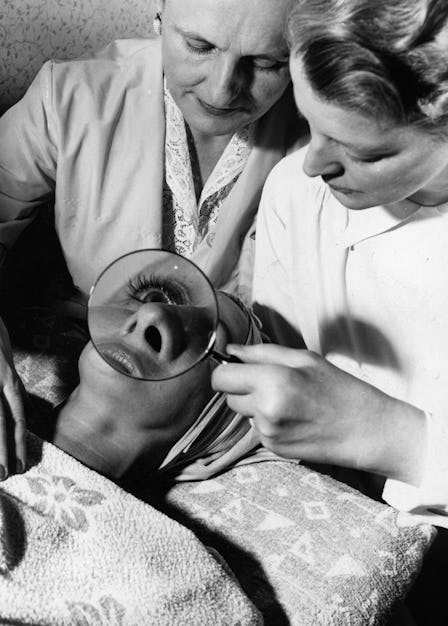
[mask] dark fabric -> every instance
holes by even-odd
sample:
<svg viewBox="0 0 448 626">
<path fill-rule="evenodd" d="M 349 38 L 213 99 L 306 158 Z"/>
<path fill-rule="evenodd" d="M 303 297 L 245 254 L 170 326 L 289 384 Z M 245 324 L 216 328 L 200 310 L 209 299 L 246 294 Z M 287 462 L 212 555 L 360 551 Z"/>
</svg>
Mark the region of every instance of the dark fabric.
<svg viewBox="0 0 448 626">
<path fill-rule="evenodd" d="M 407 604 L 418 626 L 448 626 L 448 530 L 438 527 L 438 534 L 424 560 L 423 568 L 412 589 L 407 599 Z"/>
<path fill-rule="evenodd" d="M 52 206 L 47 206 L 42 209 L 34 221 L 28 226 L 8 253 L 2 269 L 2 314 L 14 320 L 15 311 L 22 306 L 31 305 L 41 305 L 54 298 L 68 298 L 76 291 L 67 268 L 54 225 L 54 211 Z"/>
</svg>

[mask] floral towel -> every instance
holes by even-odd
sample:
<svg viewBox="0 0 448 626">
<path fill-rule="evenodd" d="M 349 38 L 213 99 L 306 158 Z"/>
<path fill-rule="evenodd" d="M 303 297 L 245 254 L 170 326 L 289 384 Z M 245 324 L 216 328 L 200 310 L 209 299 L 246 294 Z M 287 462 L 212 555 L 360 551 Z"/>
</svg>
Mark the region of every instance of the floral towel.
<svg viewBox="0 0 448 626">
<path fill-rule="evenodd" d="M 123 491 L 111 482 L 85 467 L 50 444 L 45 443 L 30 435 L 28 452 L 31 466 L 25 474 L 12 477 L 0 484 L 0 624 L 16 624 L 38 626 L 119 626 L 250 625 L 262 623 L 256 610 L 244 594 L 236 581 L 190 531 Z"/>
</svg>

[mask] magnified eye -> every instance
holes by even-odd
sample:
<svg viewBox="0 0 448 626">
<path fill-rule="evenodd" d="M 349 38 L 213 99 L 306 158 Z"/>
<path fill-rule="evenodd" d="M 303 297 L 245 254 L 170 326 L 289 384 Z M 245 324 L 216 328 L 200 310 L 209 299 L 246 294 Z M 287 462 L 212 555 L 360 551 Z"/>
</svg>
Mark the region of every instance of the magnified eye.
<svg viewBox="0 0 448 626">
<path fill-rule="evenodd" d="M 141 273 L 128 281 L 128 294 L 130 298 L 141 303 L 147 303 L 151 302 L 178 305 L 184 305 L 188 303 L 188 295 L 184 287 L 179 283 L 168 278 L 161 278 L 152 274 Z"/>
</svg>

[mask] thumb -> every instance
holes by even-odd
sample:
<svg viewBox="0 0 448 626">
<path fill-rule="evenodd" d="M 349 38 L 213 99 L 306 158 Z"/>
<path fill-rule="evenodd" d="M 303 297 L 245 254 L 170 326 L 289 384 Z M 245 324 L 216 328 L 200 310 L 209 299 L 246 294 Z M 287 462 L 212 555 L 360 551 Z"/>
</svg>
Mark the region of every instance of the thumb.
<svg viewBox="0 0 448 626">
<path fill-rule="evenodd" d="M 246 363 L 280 365 L 292 367 L 299 367 L 309 363 L 309 351 L 289 348 L 275 344 L 261 344 L 245 346 L 246 345 L 229 344 L 226 349 L 226 352 L 237 357 Z"/>
</svg>

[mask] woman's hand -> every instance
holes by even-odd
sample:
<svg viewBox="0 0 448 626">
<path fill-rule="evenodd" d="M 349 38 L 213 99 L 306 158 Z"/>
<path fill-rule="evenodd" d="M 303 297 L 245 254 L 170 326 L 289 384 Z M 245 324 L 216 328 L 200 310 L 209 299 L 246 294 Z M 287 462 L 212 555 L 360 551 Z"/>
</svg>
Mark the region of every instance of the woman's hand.
<svg viewBox="0 0 448 626">
<path fill-rule="evenodd" d="M 0 318 L 0 480 L 4 480 L 11 473 L 20 473 L 24 471 L 26 462 L 26 455 L 25 436 L 26 426 L 24 404 L 26 393 L 14 366 L 11 347 L 8 332 Z M 10 441 L 15 443 L 9 445 Z"/>
<path fill-rule="evenodd" d="M 233 410 L 253 418 L 264 446 L 281 456 L 366 470 L 405 481 L 417 483 L 420 476 L 424 448 L 425 422 L 424 414 L 414 407 L 390 397 L 374 387 L 339 369 L 320 356 L 310 351 L 290 349 L 271 344 L 252 346 L 228 346 L 227 351 L 241 359 L 244 364 L 223 364 L 214 371 L 212 381 L 214 389 L 228 394 L 228 404 Z"/>
</svg>

